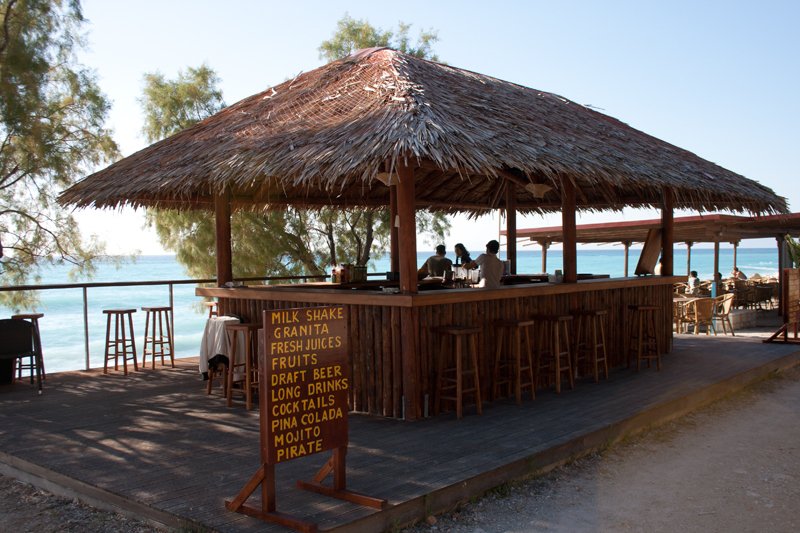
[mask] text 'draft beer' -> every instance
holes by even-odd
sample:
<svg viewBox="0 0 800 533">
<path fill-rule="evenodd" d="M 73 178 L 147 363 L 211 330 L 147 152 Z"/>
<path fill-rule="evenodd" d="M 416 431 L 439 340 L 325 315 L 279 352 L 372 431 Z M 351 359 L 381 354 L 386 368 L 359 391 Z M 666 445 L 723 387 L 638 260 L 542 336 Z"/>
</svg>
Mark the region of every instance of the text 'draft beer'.
<svg viewBox="0 0 800 533">
<path fill-rule="evenodd" d="M 319 307 L 264 311 L 265 346 L 262 358 L 266 404 L 266 416 L 262 418 L 267 439 L 267 463 L 272 464 L 347 445 L 348 440 L 347 423 L 349 378 L 347 360 L 347 323 L 343 307 Z"/>
</svg>

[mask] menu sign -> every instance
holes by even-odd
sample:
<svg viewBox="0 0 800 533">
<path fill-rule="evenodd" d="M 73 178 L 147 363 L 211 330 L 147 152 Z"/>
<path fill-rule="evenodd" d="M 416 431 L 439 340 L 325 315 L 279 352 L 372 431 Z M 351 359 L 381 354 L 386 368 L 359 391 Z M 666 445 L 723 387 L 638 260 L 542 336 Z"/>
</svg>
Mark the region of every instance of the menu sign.
<svg viewBox="0 0 800 533">
<path fill-rule="evenodd" d="M 349 378 L 348 369 L 347 322 L 343 306 L 272 310 L 264 312 L 265 344 L 259 360 L 262 375 L 260 391 L 266 401 L 266 412 L 261 414 L 263 432 L 266 436 L 266 464 L 273 464 L 348 445 L 348 428 L 347 423 Z"/>
</svg>

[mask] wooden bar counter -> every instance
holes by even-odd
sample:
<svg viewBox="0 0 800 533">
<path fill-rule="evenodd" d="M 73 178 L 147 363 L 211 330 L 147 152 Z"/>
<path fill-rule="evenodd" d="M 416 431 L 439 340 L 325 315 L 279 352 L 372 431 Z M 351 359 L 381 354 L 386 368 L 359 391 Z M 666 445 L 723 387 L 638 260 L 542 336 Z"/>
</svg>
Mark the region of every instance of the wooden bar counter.
<svg viewBox="0 0 800 533">
<path fill-rule="evenodd" d="M 422 290 L 416 294 L 389 294 L 381 291 L 379 281 L 352 288 L 326 283 L 226 288 L 197 288 L 196 295 L 218 298 L 219 314 L 240 316 L 243 320 L 261 320 L 263 310 L 339 304 L 343 305 L 348 316 L 351 372 L 350 405 L 352 410 L 376 415 L 413 420 L 424 416 L 432 402 L 439 340 L 432 329 L 441 325 L 482 326 L 479 359 L 483 378 L 482 387 L 488 392 L 496 335 L 492 322 L 499 319 L 527 318 L 534 313 L 566 313 L 578 309 L 607 309 L 606 340 L 610 366 L 624 366 L 625 327 L 629 304 L 657 304 L 661 309 L 657 332 L 662 352 L 670 352 L 672 344 L 672 286 L 684 277 L 657 276 L 653 277 L 585 280 L 574 283 L 535 283 L 506 286 L 496 289 L 456 289 Z"/>
</svg>

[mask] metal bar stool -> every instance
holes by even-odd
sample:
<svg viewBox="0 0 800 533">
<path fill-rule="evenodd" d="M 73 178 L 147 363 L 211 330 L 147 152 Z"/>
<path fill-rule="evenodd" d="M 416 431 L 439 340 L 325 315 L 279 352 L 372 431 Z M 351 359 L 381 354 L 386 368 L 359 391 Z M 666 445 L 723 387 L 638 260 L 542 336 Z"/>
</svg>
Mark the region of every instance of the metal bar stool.
<svg viewBox="0 0 800 533">
<path fill-rule="evenodd" d="M 241 383 L 247 410 L 252 409 L 253 401 L 253 390 L 257 391 L 259 382 L 258 375 L 257 349 L 255 347 L 257 340 L 257 331 L 262 328 L 262 323 L 230 323 L 225 325 L 229 348 L 226 392 L 227 406 L 232 406 L 233 387 L 234 383 Z M 243 351 L 243 360 L 238 360 L 237 356 L 238 342 L 240 332 L 244 338 Z"/>
<path fill-rule="evenodd" d="M 152 368 L 155 368 L 155 361 L 157 356 L 161 356 L 161 365 L 165 366 L 165 356 L 169 356 L 173 368 L 175 367 L 174 362 L 174 352 L 173 337 L 171 327 L 171 320 L 172 308 L 169 306 L 160 306 L 156 307 L 142 307 L 141 309 L 146 312 L 145 324 L 144 345 L 142 354 L 142 367 L 146 369 L 146 358 L 149 353 L 152 357 Z M 164 334 L 164 323 L 166 320 L 166 337 Z"/>
<path fill-rule="evenodd" d="M 552 375 L 555 382 L 556 393 L 560 393 L 563 376 L 565 373 L 571 390 L 574 388 L 574 378 L 570 348 L 571 343 L 570 328 L 572 321 L 572 316 L 568 314 L 563 315 L 555 314 L 536 314 L 530 318 L 535 322 L 536 338 L 536 356 L 537 378 L 544 371 Z"/>
<path fill-rule="evenodd" d="M 493 399 L 497 399 L 500 387 L 508 387 L 508 397 L 513 393 L 519 405 L 522 401 L 522 390 L 530 387 L 531 399 L 535 399 L 535 383 L 532 356 L 532 345 L 530 337 L 530 329 L 534 324 L 534 320 L 497 320 L 493 324 L 498 330 L 494 365 L 492 395 Z M 524 339 L 524 351 L 522 345 Z"/>
<path fill-rule="evenodd" d="M 627 310 L 633 314 L 629 320 L 629 341 L 627 358 L 628 368 L 635 357 L 637 373 L 640 369 L 641 363 L 645 359 L 649 368 L 652 360 L 656 360 L 656 369 L 660 372 L 660 352 L 656 330 L 656 314 L 659 310 L 659 306 L 649 305 L 629 305 Z"/>
<path fill-rule="evenodd" d="M 24 314 L 16 314 L 11 316 L 12 319 L 16 319 L 29 320 L 33 325 L 35 346 L 41 359 L 39 362 L 40 366 L 41 379 L 44 380 L 46 378 L 41 345 L 41 340 L 38 322 L 38 319 L 45 317 L 43 313 L 28 313 Z M 29 370 L 31 384 L 33 384 L 36 370 L 36 362 L 33 355 L 28 358 L 28 362 L 24 363 L 22 359 L 18 359 L 18 379 L 22 380 L 22 373 L 23 369 Z"/>
<path fill-rule="evenodd" d="M 121 355 L 123 364 L 124 374 L 127 375 L 128 371 L 127 360 L 133 360 L 134 370 L 138 371 L 138 367 L 132 315 L 137 309 L 107 309 L 102 312 L 107 315 L 107 326 L 105 347 L 104 374 L 108 372 L 108 363 L 113 358 L 114 366 L 114 370 L 118 370 L 118 359 Z M 114 339 L 111 338 L 111 325 L 112 315 L 114 318 Z M 128 330 L 126 330 L 125 317 L 128 321 Z"/>
<path fill-rule="evenodd" d="M 608 310 L 576 310 L 572 312 L 575 323 L 575 345 L 573 351 L 573 363 L 575 375 L 577 378 L 579 369 L 582 363 L 590 368 L 595 382 L 599 382 L 599 366 L 602 362 L 604 378 L 608 380 L 608 369 L 605 339 L 604 321 Z"/>
<path fill-rule="evenodd" d="M 441 326 L 434 329 L 441 337 L 441 348 L 438 358 L 434 409 L 436 414 L 440 413 L 441 402 L 445 400 L 454 402 L 456 406 L 456 415 L 459 420 L 463 415 L 463 396 L 469 394 L 474 394 L 477 413 L 482 415 L 482 406 L 479 370 L 477 355 L 477 338 L 481 331 L 480 327 L 456 326 Z M 472 387 L 464 387 L 464 376 L 472 376 Z M 467 355 L 470 368 L 466 368 L 463 360 Z M 447 365 L 453 359 L 455 360 L 452 366 Z"/>
</svg>

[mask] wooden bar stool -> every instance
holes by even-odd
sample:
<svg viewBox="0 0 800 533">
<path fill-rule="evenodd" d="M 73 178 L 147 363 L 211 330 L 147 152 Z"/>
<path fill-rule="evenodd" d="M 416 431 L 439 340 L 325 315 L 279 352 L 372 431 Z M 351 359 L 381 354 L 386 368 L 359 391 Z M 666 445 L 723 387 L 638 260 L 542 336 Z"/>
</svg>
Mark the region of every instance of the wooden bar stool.
<svg viewBox="0 0 800 533">
<path fill-rule="evenodd" d="M 202 304 L 208 308 L 208 318 L 210 318 L 214 316 L 218 316 L 218 312 L 217 303 L 216 301 L 204 301 Z"/>
<path fill-rule="evenodd" d="M 497 320 L 493 324 L 498 330 L 494 366 L 492 394 L 493 399 L 497 399 L 500 387 L 508 387 L 508 397 L 513 393 L 519 405 L 522 401 L 522 390 L 530 387 L 531 399 L 535 399 L 535 384 L 532 357 L 532 346 L 530 336 L 530 329 L 534 324 L 534 320 Z M 524 338 L 524 350 L 522 344 Z"/>
<path fill-rule="evenodd" d="M 574 379 L 570 349 L 571 342 L 570 329 L 572 322 L 572 316 L 568 314 L 537 314 L 530 318 L 535 322 L 536 340 L 536 359 L 537 377 L 544 371 L 553 377 L 557 394 L 561 392 L 562 375 L 566 374 L 570 388 L 574 389 Z"/>
<path fill-rule="evenodd" d="M 45 380 L 45 372 L 41 344 L 41 340 L 38 322 L 38 319 L 45 317 L 43 313 L 28 313 L 24 314 L 16 314 L 11 316 L 12 319 L 17 319 L 28 320 L 33 324 L 34 334 L 34 344 L 41 358 L 40 365 L 41 379 Z M 18 379 L 22 380 L 22 373 L 23 369 L 29 370 L 31 384 L 33 384 L 36 370 L 36 362 L 34 356 L 30 356 L 25 364 L 22 359 L 18 359 Z"/>
<path fill-rule="evenodd" d="M 228 338 L 229 354 L 228 352 L 229 363 L 227 371 L 226 397 L 228 407 L 232 406 L 233 387 L 234 383 L 241 383 L 247 410 L 252 409 L 253 399 L 253 390 L 258 390 L 258 367 L 256 343 L 258 338 L 257 331 L 262 328 L 262 323 L 230 323 L 225 325 L 226 334 Z M 244 353 L 241 361 L 236 357 L 240 333 L 244 338 Z"/>
<path fill-rule="evenodd" d="M 576 310 L 572 312 L 575 323 L 575 345 L 573 351 L 573 363 L 575 376 L 578 377 L 578 371 L 582 364 L 591 369 L 595 383 L 599 382 L 599 366 L 602 362 L 604 378 L 608 380 L 608 370 L 605 338 L 604 321 L 607 315 L 607 310 Z"/>
<path fill-rule="evenodd" d="M 132 315 L 137 309 L 107 309 L 102 312 L 107 315 L 107 325 L 105 349 L 104 370 L 104 374 L 107 374 L 109 361 L 113 358 L 114 364 L 114 370 L 118 370 L 118 359 L 121 355 L 123 362 L 124 375 L 128 374 L 127 361 L 133 360 L 134 370 L 138 371 L 138 367 Z M 114 318 L 114 339 L 111 338 L 111 322 L 113 316 Z M 125 321 L 127 316 L 128 326 L 127 331 Z"/>
<path fill-rule="evenodd" d="M 474 394 L 477 413 L 482 415 L 482 406 L 480 380 L 477 353 L 477 338 L 481 331 L 481 327 L 455 326 L 441 326 L 433 329 L 441 336 L 441 348 L 438 357 L 434 412 L 439 414 L 442 400 L 453 401 L 456 406 L 456 415 L 458 419 L 462 418 L 463 412 L 463 396 L 469 394 Z M 464 376 L 472 377 L 472 386 L 465 389 Z M 464 364 L 464 357 L 468 357 L 467 365 Z"/>
<path fill-rule="evenodd" d="M 141 309 L 146 312 L 146 326 L 144 337 L 144 343 L 142 359 L 142 367 L 146 368 L 146 358 L 149 353 L 152 357 L 152 368 L 155 368 L 155 361 L 157 356 L 161 356 L 161 365 L 165 365 L 165 356 L 169 356 L 173 368 L 175 367 L 174 362 L 174 349 L 171 322 L 172 308 L 169 306 L 160 306 L 158 307 L 142 307 Z M 164 334 L 164 324 L 166 321 L 166 337 Z"/>
<path fill-rule="evenodd" d="M 651 360 L 656 360 L 656 369 L 660 372 L 660 351 L 656 331 L 656 315 L 660 308 L 653 305 L 629 305 L 628 310 L 631 314 L 628 321 L 629 325 L 628 367 L 630 367 L 631 359 L 635 358 L 637 373 L 640 369 L 642 360 L 646 360 L 649 369 Z"/>
</svg>

